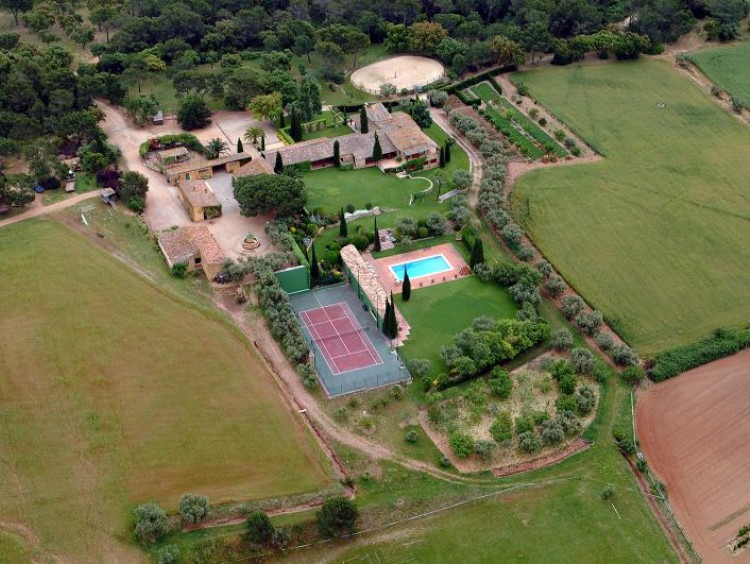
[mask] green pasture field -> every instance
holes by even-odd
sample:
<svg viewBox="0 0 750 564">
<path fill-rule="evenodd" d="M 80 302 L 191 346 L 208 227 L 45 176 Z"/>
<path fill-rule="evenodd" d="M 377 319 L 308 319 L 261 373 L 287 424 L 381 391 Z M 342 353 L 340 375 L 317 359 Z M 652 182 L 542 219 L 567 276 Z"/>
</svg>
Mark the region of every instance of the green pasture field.
<svg viewBox="0 0 750 564">
<path fill-rule="evenodd" d="M 153 500 L 173 512 L 184 492 L 205 493 L 214 503 L 277 497 L 316 490 L 331 483 L 329 465 L 298 418 L 282 400 L 272 380 L 248 343 L 217 314 L 184 298 L 165 281 L 159 288 L 83 237 L 55 221 L 31 220 L 0 229 L 0 252 L 4 265 L 0 288 L 0 432 L 0 493 L 3 521 L 27 525 L 39 537 L 43 548 L 69 561 L 140 561 L 143 555 L 130 543 L 130 510 L 137 504 Z M 123 229 L 123 237 L 137 229 L 133 223 Z M 0 545 L 6 553 L 11 542 L 3 538 Z M 113 231 L 102 229 L 105 238 Z"/>
<path fill-rule="evenodd" d="M 74 192 L 69 193 L 65 192 L 65 183 L 63 182 L 60 188 L 44 192 L 39 196 L 43 205 L 50 205 L 64 200 L 75 195 L 89 192 L 98 188 L 95 176 L 89 173 L 78 172 L 76 177 L 75 188 Z"/>
<path fill-rule="evenodd" d="M 449 344 L 457 333 L 468 327 L 475 318 L 485 315 L 497 318 L 513 318 L 517 309 L 516 304 L 504 288 L 493 282 L 481 282 L 475 275 L 457 280 L 424 288 L 418 288 L 418 279 L 412 282 L 412 294 L 409 302 L 404 302 L 399 295 L 395 296 L 395 303 L 410 325 L 411 331 L 408 339 L 398 351 L 406 361 L 416 358 L 422 358 L 430 360 L 432 364 L 431 374 L 436 375 L 445 370 L 439 355 L 441 346 Z"/>
<path fill-rule="evenodd" d="M 607 316 L 621 335 L 642 354 L 649 355 L 666 348 L 693 342 L 717 328 L 746 322 L 750 314 L 750 302 L 746 298 L 750 280 L 750 193 L 747 189 L 750 165 L 747 155 L 750 131 L 721 109 L 665 61 L 643 60 L 636 62 L 537 70 L 514 75 L 529 85 L 532 94 L 606 156 L 602 162 L 532 171 L 520 179 L 513 191 L 512 201 L 515 215 L 547 257 L 583 297 Z"/>
<path fill-rule="evenodd" d="M 746 104 L 750 104 L 750 64 L 750 43 L 748 41 L 728 46 L 703 50 L 692 53 L 688 56 L 704 74 L 713 82 L 733 96 L 743 99 Z"/>
</svg>

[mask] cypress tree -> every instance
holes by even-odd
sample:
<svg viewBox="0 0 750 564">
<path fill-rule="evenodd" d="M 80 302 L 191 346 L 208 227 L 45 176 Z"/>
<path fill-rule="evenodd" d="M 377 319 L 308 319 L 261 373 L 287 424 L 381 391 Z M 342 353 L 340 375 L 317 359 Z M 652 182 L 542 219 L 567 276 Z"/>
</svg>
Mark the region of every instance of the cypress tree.
<svg viewBox="0 0 750 564">
<path fill-rule="evenodd" d="M 286 126 L 285 119 L 283 111 L 280 113 L 279 122 L 279 127 L 280 129 L 285 127 Z"/>
<path fill-rule="evenodd" d="M 450 148 L 452 141 L 450 139 L 445 142 L 444 159 L 446 164 L 450 163 L 451 159 L 451 152 Z"/>
<path fill-rule="evenodd" d="M 368 119 L 365 107 L 365 105 L 363 105 L 360 111 L 360 133 L 364 134 L 369 132 L 369 126 Z"/>
<path fill-rule="evenodd" d="M 336 167 L 340 167 L 340 145 L 338 140 L 336 140 L 333 145 L 333 153 L 334 163 Z"/>
<path fill-rule="evenodd" d="M 265 151 L 265 135 L 263 135 L 262 137 L 261 135 L 260 150 L 261 152 Z"/>
<path fill-rule="evenodd" d="M 319 265 L 317 260 L 316 251 L 314 244 L 312 246 L 310 265 L 310 273 L 311 279 L 313 284 L 316 284 L 319 278 L 320 274 L 320 270 Z"/>
<path fill-rule="evenodd" d="M 397 337 L 398 331 L 398 326 L 396 314 L 395 309 L 395 304 L 393 298 L 393 294 L 391 290 L 391 297 L 390 301 L 391 305 L 390 324 L 389 331 L 390 338 L 393 339 Z"/>
<path fill-rule="evenodd" d="M 402 297 L 403 301 L 409 301 L 411 293 L 411 285 L 407 270 L 406 269 L 403 281 L 402 292 Z"/>
<path fill-rule="evenodd" d="M 243 152 L 244 150 L 243 144 L 241 138 L 238 138 L 237 147 L 237 152 L 238 154 Z"/>
<path fill-rule="evenodd" d="M 300 120 L 300 117 L 296 109 L 292 109 L 291 115 L 290 136 L 296 142 L 302 141 L 302 132 Z"/>
<path fill-rule="evenodd" d="M 473 270 L 477 264 L 484 263 L 483 244 L 481 238 L 477 237 L 472 248 L 470 259 L 470 266 Z"/>
<path fill-rule="evenodd" d="M 283 172 L 283 160 L 280 152 L 277 152 L 276 157 L 274 169 L 275 174 L 282 174 Z"/>
<path fill-rule="evenodd" d="M 443 147 L 440 147 L 439 152 L 439 166 L 440 168 L 444 168 L 446 163 L 445 162 L 445 151 Z"/>
<path fill-rule="evenodd" d="M 381 251 L 381 244 L 378 231 L 377 222 L 377 217 L 375 217 L 374 220 L 374 230 L 375 234 L 374 245 L 374 250 L 377 252 Z"/>
<path fill-rule="evenodd" d="M 375 138 L 373 150 L 373 159 L 377 162 L 381 161 L 382 155 L 382 148 L 377 133 L 375 133 Z"/>
<path fill-rule="evenodd" d="M 388 337 L 389 326 L 390 312 L 390 304 L 387 298 L 386 298 L 384 314 L 382 320 L 382 332 Z"/>
<path fill-rule="evenodd" d="M 348 229 L 346 221 L 344 214 L 344 210 L 342 206 L 340 213 L 339 236 L 343 238 L 348 236 Z"/>
</svg>

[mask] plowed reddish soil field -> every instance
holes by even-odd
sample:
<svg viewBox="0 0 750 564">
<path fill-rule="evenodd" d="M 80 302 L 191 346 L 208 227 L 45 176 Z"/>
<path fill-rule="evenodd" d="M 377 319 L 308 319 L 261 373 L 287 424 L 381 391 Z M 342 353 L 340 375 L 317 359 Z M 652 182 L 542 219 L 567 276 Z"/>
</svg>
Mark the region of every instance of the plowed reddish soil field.
<svg viewBox="0 0 750 564">
<path fill-rule="evenodd" d="M 738 558 L 733 558 L 725 547 L 741 527 L 750 523 L 750 349 L 738 354 L 687 372 L 671 380 L 653 386 L 639 395 L 636 417 L 639 439 L 653 471 L 667 484 L 668 498 L 678 518 L 705 562 L 750 562 L 750 552 L 745 552 Z"/>
</svg>

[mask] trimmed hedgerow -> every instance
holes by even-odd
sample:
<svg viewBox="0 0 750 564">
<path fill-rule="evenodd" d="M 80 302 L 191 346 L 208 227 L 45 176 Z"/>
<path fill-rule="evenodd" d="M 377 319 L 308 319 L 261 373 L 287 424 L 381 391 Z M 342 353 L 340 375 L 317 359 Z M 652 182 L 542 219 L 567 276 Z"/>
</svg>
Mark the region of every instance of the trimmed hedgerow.
<svg viewBox="0 0 750 564">
<path fill-rule="evenodd" d="M 712 335 L 692 344 L 676 348 L 657 354 L 648 375 L 655 381 L 660 381 L 670 378 L 690 369 L 736 353 L 745 348 L 750 347 L 750 326 L 742 329 L 718 329 Z"/>
</svg>

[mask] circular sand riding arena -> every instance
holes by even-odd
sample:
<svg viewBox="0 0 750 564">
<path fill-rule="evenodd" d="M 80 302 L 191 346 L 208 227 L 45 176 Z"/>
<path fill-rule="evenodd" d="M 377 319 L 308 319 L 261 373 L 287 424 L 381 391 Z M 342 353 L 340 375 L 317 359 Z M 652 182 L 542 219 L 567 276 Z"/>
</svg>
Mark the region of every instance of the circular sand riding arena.
<svg viewBox="0 0 750 564">
<path fill-rule="evenodd" d="M 351 76 L 351 83 L 359 89 L 372 94 L 379 94 L 382 84 L 391 84 L 399 91 L 405 88 L 410 91 L 431 84 L 444 76 L 445 70 L 442 64 L 434 60 L 425 57 L 402 55 L 379 61 L 366 66 L 353 72 Z"/>
</svg>

